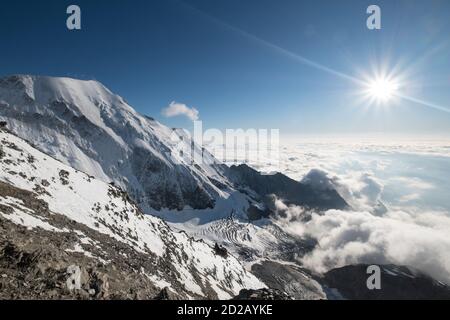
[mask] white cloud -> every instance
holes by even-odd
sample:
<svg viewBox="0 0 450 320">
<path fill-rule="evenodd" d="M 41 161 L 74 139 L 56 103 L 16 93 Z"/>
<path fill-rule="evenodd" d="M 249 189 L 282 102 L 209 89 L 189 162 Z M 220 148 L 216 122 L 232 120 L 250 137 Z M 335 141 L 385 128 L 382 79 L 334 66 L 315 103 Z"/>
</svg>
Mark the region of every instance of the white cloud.
<svg viewBox="0 0 450 320">
<path fill-rule="evenodd" d="M 313 214 L 312 219 L 301 228 L 303 235 L 307 235 L 317 239 L 318 245 L 311 253 L 302 258 L 302 263 L 306 266 L 321 272 L 337 267 L 358 263 L 379 264 L 392 263 L 398 265 L 407 265 L 427 273 L 436 279 L 450 284 L 450 239 L 448 235 L 450 231 L 450 218 L 443 214 L 427 213 L 428 222 L 424 223 L 423 217 L 415 216 L 405 212 L 389 212 L 382 217 L 375 216 L 367 212 L 350 212 L 331 210 L 322 215 Z"/>
<path fill-rule="evenodd" d="M 195 121 L 199 119 L 199 111 L 195 108 L 193 107 L 191 108 L 184 104 L 175 102 L 171 102 L 168 106 L 161 111 L 162 115 L 166 117 L 184 116 L 191 120 L 191 121 Z"/>
<path fill-rule="evenodd" d="M 300 262 L 306 267 L 321 273 L 325 272 L 331 269 L 349 265 L 362 263 L 369 264 L 386 264 L 405 265 L 421 271 L 440 281 L 450 284 L 450 217 L 444 212 L 423 212 L 419 210 L 412 212 L 392 210 L 380 217 L 367 212 L 352 211 L 330 210 L 322 214 L 312 213 L 309 220 L 304 218 L 309 214 L 302 208 L 294 206 L 287 206 L 278 199 L 274 203 L 279 213 L 274 221 L 287 232 L 300 237 L 310 237 L 317 240 L 317 244 L 313 251 L 301 258 Z"/>
</svg>

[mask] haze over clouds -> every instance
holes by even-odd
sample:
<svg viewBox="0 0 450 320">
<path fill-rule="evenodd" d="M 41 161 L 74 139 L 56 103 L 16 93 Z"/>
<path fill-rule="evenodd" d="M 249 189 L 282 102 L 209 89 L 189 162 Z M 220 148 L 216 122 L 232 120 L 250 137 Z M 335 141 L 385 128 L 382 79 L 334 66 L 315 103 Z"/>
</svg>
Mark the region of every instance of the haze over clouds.
<svg viewBox="0 0 450 320">
<path fill-rule="evenodd" d="M 162 115 L 166 117 L 170 117 L 183 116 L 187 117 L 190 121 L 195 121 L 199 119 L 199 111 L 195 108 L 193 107 L 191 108 L 184 104 L 175 102 L 171 102 L 168 106 L 161 111 Z"/>
</svg>

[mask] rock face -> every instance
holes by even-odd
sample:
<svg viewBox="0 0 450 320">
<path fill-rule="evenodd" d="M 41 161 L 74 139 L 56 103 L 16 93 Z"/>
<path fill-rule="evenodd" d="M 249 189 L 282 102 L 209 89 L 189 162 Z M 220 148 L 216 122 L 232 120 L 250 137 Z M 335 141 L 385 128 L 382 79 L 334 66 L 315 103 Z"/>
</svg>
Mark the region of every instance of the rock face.
<svg viewBox="0 0 450 320">
<path fill-rule="evenodd" d="M 337 299 L 380 300 L 407 300 L 450 299 L 450 288 L 446 285 L 435 280 L 417 271 L 412 271 L 409 267 L 389 265 L 381 266 L 381 275 L 380 279 L 381 289 L 369 290 L 366 283 L 368 278 L 367 269 L 368 265 L 353 265 L 331 270 L 324 275 L 322 280 L 328 294 L 328 298 Z"/>
<path fill-rule="evenodd" d="M 258 289 L 266 286 L 245 269 L 232 254 L 225 257 L 216 254 L 213 247 L 202 241 L 197 241 L 183 233 L 174 232 L 162 219 L 143 214 L 125 192 L 113 185 L 107 184 L 68 166 L 35 149 L 23 140 L 1 129 L 0 132 L 0 298 L 27 299 L 31 298 L 136 299 L 149 299 L 161 297 L 161 290 L 166 289 L 165 295 L 172 298 L 225 299 L 235 296 L 243 289 Z M 80 272 L 80 288 L 71 291 L 67 284 L 70 268 L 77 268 Z"/>
<path fill-rule="evenodd" d="M 348 205 L 342 197 L 332 188 L 315 188 L 311 185 L 302 183 L 294 180 L 280 173 L 272 175 L 264 175 L 244 164 L 230 167 L 229 175 L 236 186 L 253 189 L 260 198 L 271 195 L 275 195 L 279 198 L 283 199 L 284 203 L 288 205 L 296 205 L 301 206 L 307 209 L 315 209 L 321 211 L 332 209 L 347 209 Z"/>
</svg>

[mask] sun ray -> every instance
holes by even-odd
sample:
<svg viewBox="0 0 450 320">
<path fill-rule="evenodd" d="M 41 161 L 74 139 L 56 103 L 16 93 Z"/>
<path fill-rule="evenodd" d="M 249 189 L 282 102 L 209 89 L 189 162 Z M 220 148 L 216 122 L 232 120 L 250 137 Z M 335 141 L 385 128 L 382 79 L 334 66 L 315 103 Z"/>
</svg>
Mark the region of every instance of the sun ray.
<svg viewBox="0 0 450 320">
<path fill-rule="evenodd" d="M 397 93 L 396 96 L 402 99 L 418 104 L 437 110 L 442 111 L 448 113 L 450 113 L 450 108 L 448 108 L 444 106 L 439 105 L 427 102 L 427 101 L 419 99 L 410 96 L 399 94 L 401 93 Z"/>
<path fill-rule="evenodd" d="M 386 64 L 376 72 L 375 79 L 388 79 L 389 82 L 383 81 L 374 85 L 373 80 L 353 76 L 334 69 L 305 57 L 299 54 L 279 46 L 257 36 L 251 33 L 234 26 L 205 12 L 194 6 L 183 1 L 179 1 L 186 7 L 214 23 L 226 28 L 231 31 L 279 53 L 294 60 L 323 72 L 336 76 L 340 78 L 354 83 L 365 88 L 366 97 L 372 103 L 376 103 L 380 104 L 383 100 L 377 99 L 376 95 L 389 97 L 388 101 L 395 97 L 424 106 L 430 108 L 448 113 L 450 113 L 450 108 L 432 103 L 407 95 L 400 93 L 400 77 L 396 77 L 392 76 L 393 72 L 399 73 L 399 69 L 393 68 L 388 76 L 387 73 L 388 69 Z M 367 95 L 367 88 L 371 91 L 378 94 Z M 434 50 L 429 53 L 434 54 Z M 388 94 L 386 94 L 386 86 L 387 90 Z M 435 49 L 438 50 L 440 46 Z"/>
</svg>

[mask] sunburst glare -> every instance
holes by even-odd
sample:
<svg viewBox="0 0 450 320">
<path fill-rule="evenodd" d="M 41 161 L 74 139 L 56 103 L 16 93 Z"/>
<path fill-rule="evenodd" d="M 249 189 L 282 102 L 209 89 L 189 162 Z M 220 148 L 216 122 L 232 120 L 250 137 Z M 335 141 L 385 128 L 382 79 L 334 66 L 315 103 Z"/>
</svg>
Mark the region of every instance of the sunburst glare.
<svg viewBox="0 0 450 320">
<path fill-rule="evenodd" d="M 382 77 L 374 80 L 368 83 L 367 94 L 375 101 L 383 103 L 388 102 L 398 93 L 399 85 L 394 80 Z"/>
</svg>

